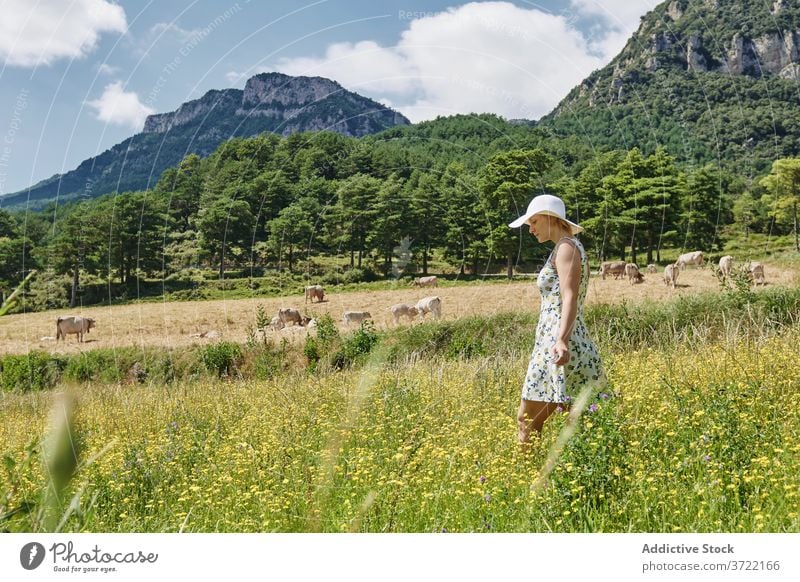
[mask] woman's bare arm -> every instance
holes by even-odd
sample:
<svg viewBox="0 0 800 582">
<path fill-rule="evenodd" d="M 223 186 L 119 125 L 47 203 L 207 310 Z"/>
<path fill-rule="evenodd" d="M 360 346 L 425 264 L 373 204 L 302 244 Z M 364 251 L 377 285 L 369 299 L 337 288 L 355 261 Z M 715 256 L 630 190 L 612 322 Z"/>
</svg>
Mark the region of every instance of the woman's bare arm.
<svg viewBox="0 0 800 582">
<path fill-rule="evenodd" d="M 577 315 L 577 306 L 581 273 L 581 266 L 580 253 L 573 244 L 566 243 L 558 245 L 555 260 L 556 271 L 558 275 L 562 302 L 561 321 L 556 343 L 553 350 L 557 365 L 564 365 L 569 361 L 570 357 L 568 349 L 569 342 Z"/>
</svg>

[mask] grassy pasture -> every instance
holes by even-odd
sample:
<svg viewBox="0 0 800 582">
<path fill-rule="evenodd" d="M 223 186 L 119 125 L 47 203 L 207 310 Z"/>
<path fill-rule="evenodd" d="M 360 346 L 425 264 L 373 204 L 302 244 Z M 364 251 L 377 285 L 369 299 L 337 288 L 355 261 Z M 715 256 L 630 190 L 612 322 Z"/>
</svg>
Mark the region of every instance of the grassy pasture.
<svg viewBox="0 0 800 582">
<path fill-rule="evenodd" d="M 416 289 L 405 284 L 389 290 L 352 291 L 343 293 L 330 292 L 323 303 L 305 304 L 301 294 L 286 297 L 174 302 L 149 302 L 78 309 L 16 314 L 0 318 L 0 353 L 25 353 L 33 349 L 56 353 L 74 353 L 99 347 L 112 348 L 129 346 L 171 348 L 208 342 L 195 335 L 212 330 L 217 331 L 226 341 L 245 342 L 248 326 L 254 323 L 256 307 L 261 305 L 270 316 L 281 307 L 295 307 L 313 316 L 330 313 L 338 322 L 344 310 L 367 310 L 372 314 L 379 329 L 393 326 L 389 306 L 402 302 L 413 303 L 427 295 L 439 295 L 442 299 L 444 320 L 453 320 L 470 316 L 485 316 L 508 311 L 538 311 L 539 298 L 535 280 L 463 284 L 443 283 L 438 289 Z M 627 281 L 591 276 L 587 300 L 588 305 L 610 303 L 637 303 L 647 300 L 662 302 L 678 297 L 719 290 L 719 284 L 710 268 L 691 268 L 681 273 L 675 291 L 663 286 L 660 273 L 646 275 L 644 284 L 630 286 Z M 41 338 L 55 337 L 55 320 L 59 315 L 79 314 L 97 319 L 97 327 L 86 336 L 84 345 L 77 343 L 74 335 L 65 343 Z M 764 263 L 768 287 L 793 286 L 798 281 L 796 265 Z M 304 340 L 307 329 L 290 327 L 275 334 L 276 339 L 285 338 L 292 342 Z"/>
</svg>

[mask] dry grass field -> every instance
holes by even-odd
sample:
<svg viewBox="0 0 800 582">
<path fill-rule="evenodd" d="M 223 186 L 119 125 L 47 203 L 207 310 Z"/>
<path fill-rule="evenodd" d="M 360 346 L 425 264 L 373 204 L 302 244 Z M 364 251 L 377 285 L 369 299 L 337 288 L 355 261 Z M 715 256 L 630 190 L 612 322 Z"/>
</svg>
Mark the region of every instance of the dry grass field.
<svg viewBox="0 0 800 582">
<path fill-rule="evenodd" d="M 175 347 L 214 340 L 198 338 L 197 334 L 214 330 L 227 341 L 245 342 L 248 327 L 254 324 L 257 305 L 262 305 L 268 315 L 273 316 L 280 307 L 294 307 L 311 315 L 329 313 L 339 322 L 343 310 L 365 310 L 371 313 L 378 329 L 393 325 L 389 307 L 400 302 L 413 303 L 427 295 L 439 295 L 442 299 L 444 320 L 474 315 L 486 315 L 504 311 L 538 310 L 539 300 L 535 280 L 519 282 L 442 286 L 437 289 L 419 289 L 407 288 L 395 290 L 331 293 L 324 302 L 305 305 L 302 295 L 271 298 L 129 304 L 117 306 L 96 306 L 80 309 L 10 315 L 0 318 L 0 353 L 24 353 L 33 349 L 64 353 L 72 353 L 100 347 L 145 346 Z M 632 286 L 626 281 L 592 275 L 587 300 L 591 304 L 666 300 L 678 296 L 719 290 L 719 284 L 710 269 L 691 267 L 679 275 L 678 288 L 673 291 L 663 285 L 660 273 L 646 275 L 644 283 Z M 57 316 L 77 314 L 97 319 L 97 325 L 81 345 L 72 334 L 66 342 L 43 338 L 56 336 L 55 323 Z M 794 270 L 765 263 L 768 286 L 788 286 L 798 284 L 798 273 Z M 295 341 L 305 336 L 306 329 L 290 327 L 274 334 Z"/>
</svg>

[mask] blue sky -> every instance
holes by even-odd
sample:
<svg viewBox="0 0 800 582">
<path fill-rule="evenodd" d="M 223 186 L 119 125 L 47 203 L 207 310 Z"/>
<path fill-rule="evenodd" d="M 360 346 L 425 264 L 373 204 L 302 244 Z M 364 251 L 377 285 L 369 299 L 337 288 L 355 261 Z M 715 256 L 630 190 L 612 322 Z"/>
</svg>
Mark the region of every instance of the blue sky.
<svg viewBox="0 0 800 582">
<path fill-rule="evenodd" d="M 457 113 L 492 112 L 508 118 L 538 118 L 553 108 L 568 90 L 616 55 L 655 0 L 594 0 L 479 2 L 351 0 L 287 1 L 227 0 L 179 0 L 168 2 L 149 0 L 5 0 L 0 25 L 0 194 L 18 191 L 54 174 L 63 173 L 141 130 L 147 113 L 170 111 L 211 89 L 242 88 L 247 78 L 263 70 L 332 78 L 346 87 L 398 109 L 414 122 Z"/>
</svg>

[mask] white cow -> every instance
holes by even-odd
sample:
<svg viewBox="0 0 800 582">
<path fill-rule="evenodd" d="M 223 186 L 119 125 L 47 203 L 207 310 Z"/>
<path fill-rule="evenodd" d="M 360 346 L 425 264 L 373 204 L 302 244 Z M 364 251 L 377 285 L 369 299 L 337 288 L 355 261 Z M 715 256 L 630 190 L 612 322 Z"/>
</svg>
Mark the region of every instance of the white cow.
<svg viewBox="0 0 800 582">
<path fill-rule="evenodd" d="M 423 319 L 427 313 L 432 313 L 436 320 L 440 319 L 441 315 L 441 298 L 437 296 L 430 296 L 422 299 L 417 302 L 416 306 L 420 319 Z"/>
<path fill-rule="evenodd" d="M 727 255 L 720 258 L 719 263 L 719 268 L 723 279 L 727 279 L 730 275 L 732 267 L 733 261 L 733 256 Z"/>
<path fill-rule="evenodd" d="M 647 272 L 650 273 L 655 273 L 657 272 L 657 268 L 656 265 L 651 263 L 647 265 Z"/>
<path fill-rule="evenodd" d="M 424 276 L 426 277 L 415 278 L 412 284 L 417 287 L 434 287 L 434 288 L 438 286 L 438 280 L 436 276 Z"/>
<path fill-rule="evenodd" d="M 278 315 L 277 315 L 272 318 L 268 328 L 274 331 L 280 330 L 284 328 L 284 324 L 283 323 Z"/>
<path fill-rule="evenodd" d="M 277 314 L 277 316 L 281 323 L 285 326 L 290 323 L 297 325 L 303 326 L 311 319 L 304 316 L 297 310 L 292 308 L 280 308 Z"/>
<path fill-rule="evenodd" d="M 370 313 L 366 311 L 345 311 L 342 318 L 343 324 L 348 325 L 351 323 L 361 324 L 363 321 L 373 319 Z"/>
<path fill-rule="evenodd" d="M 676 264 L 670 264 L 665 267 L 664 274 L 664 281 L 665 285 L 669 286 L 673 289 L 675 289 L 677 280 L 679 274 L 679 270 Z"/>
<path fill-rule="evenodd" d="M 96 326 L 96 321 L 91 318 L 86 318 L 79 316 L 68 316 L 66 317 L 58 317 L 57 322 L 57 331 L 56 340 L 63 338 L 66 342 L 66 334 L 76 334 L 79 342 L 83 342 L 83 333 L 89 333 L 90 329 Z"/>
<path fill-rule="evenodd" d="M 625 265 L 625 274 L 628 279 L 630 284 L 642 283 L 644 280 L 644 275 L 639 271 L 638 266 L 634 263 L 629 263 Z"/>
<path fill-rule="evenodd" d="M 321 303 L 324 299 L 324 288 L 320 285 L 313 285 L 305 287 L 305 301 L 306 303 L 310 300 L 313 304 L 314 299 Z"/>
<path fill-rule="evenodd" d="M 682 269 L 689 265 L 703 266 L 704 262 L 703 253 L 702 251 L 694 251 L 680 255 L 675 264 L 677 265 L 679 269 Z"/>
<path fill-rule="evenodd" d="M 766 284 L 763 264 L 759 262 L 751 262 L 749 266 L 749 276 L 754 285 Z"/>
<path fill-rule="evenodd" d="M 411 321 L 418 316 L 418 311 L 416 307 L 412 305 L 403 303 L 394 305 L 390 308 L 395 324 L 399 324 L 400 317 L 407 317 Z"/>
</svg>

